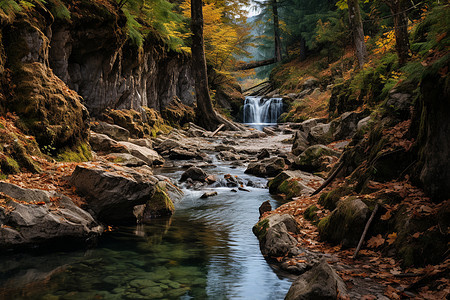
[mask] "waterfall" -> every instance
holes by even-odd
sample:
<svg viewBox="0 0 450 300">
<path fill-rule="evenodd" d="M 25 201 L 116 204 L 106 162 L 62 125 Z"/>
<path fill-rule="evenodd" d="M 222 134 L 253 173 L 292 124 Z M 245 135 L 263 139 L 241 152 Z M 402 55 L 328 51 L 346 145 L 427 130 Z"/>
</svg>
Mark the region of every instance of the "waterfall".
<svg viewBox="0 0 450 300">
<path fill-rule="evenodd" d="M 277 123 L 278 118 L 283 111 L 283 103 L 282 98 L 267 98 L 251 96 L 245 98 L 243 113 L 243 119 L 244 123 L 263 124 L 273 124 Z"/>
</svg>

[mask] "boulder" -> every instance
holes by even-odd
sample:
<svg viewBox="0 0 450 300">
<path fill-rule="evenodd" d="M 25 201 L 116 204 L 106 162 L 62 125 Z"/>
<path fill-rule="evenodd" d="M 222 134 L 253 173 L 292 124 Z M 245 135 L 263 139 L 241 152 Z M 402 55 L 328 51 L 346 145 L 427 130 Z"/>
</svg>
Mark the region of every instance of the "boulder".
<svg viewBox="0 0 450 300">
<path fill-rule="evenodd" d="M 269 136 L 275 136 L 276 134 L 273 130 L 268 127 L 264 127 L 263 130 L 263 132 Z"/>
<path fill-rule="evenodd" d="M 154 150 L 150 149 L 146 147 L 139 146 L 135 144 L 128 142 L 119 142 L 119 144 L 125 147 L 129 150 L 131 154 L 144 161 L 148 164 L 151 165 L 160 165 L 164 163 L 164 159 Z"/>
<path fill-rule="evenodd" d="M 126 153 L 112 153 L 105 156 L 104 157 L 107 161 L 121 165 L 123 165 L 129 167 L 137 167 L 141 166 L 146 165 L 146 162 L 130 154 Z"/>
<path fill-rule="evenodd" d="M 127 147 L 124 146 L 119 144 L 119 143 L 108 136 L 104 134 L 102 134 L 96 133 L 91 131 L 90 135 L 89 142 L 92 148 L 92 150 L 100 152 L 111 153 L 130 153 L 130 152 Z"/>
<path fill-rule="evenodd" d="M 130 136 L 130 132 L 126 129 L 117 125 L 115 125 L 100 121 L 101 122 L 95 122 L 90 126 L 91 130 L 97 133 L 104 134 L 108 136 L 117 141 L 128 141 L 128 140 Z"/>
<path fill-rule="evenodd" d="M 158 146 L 154 149 L 159 153 L 163 153 L 166 151 L 176 148 L 183 148 L 183 147 L 178 141 L 168 138 L 170 139 L 167 139 L 158 144 Z"/>
<path fill-rule="evenodd" d="M 334 159 L 327 160 L 326 157 L 333 157 L 336 161 L 340 154 L 337 152 L 323 145 L 315 145 L 309 147 L 294 160 L 294 166 L 299 169 L 308 172 L 312 172 L 325 171 L 330 162 Z"/>
<path fill-rule="evenodd" d="M 197 159 L 201 159 L 203 158 L 200 153 L 196 152 L 198 151 L 193 151 L 187 150 L 180 148 L 175 148 L 168 151 L 167 150 L 170 159 L 175 160 L 184 160 Z"/>
<path fill-rule="evenodd" d="M 266 170 L 264 166 L 260 163 L 252 162 L 253 163 L 249 163 L 246 170 L 245 171 L 246 174 L 251 174 L 257 176 L 261 176 L 261 177 L 266 175 Z"/>
<path fill-rule="evenodd" d="M 204 199 L 218 195 L 217 191 L 210 191 L 212 192 L 207 192 L 203 193 L 201 197 L 200 198 Z"/>
<path fill-rule="evenodd" d="M 301 275 L 294 281 L 285 298 L 285 300 L 298 300 L 321 299 L 328 299 L 332 300 L 337 299 L 344 299 L 347 294 L 345 283 L 343 281 L 333 268 L 323 258 L 320 262 L 308 271 Z"/>
<path fill-rule="evenodd" d="M 233 161 L 240 160 L 241 158 L 241 156 L 232 152 L 228 151 L 220 151 L 218 155 L 221 160 L 228 161 Z"/>
<path fill-rule="evenodd" d="M 57 241 L 65 244 L 69 243 L 75 245 L 83 245 L 91 243 L 103 232 L 103 227 L 98 224 L 89 213 L 80 208 L 73 203 L 71 199 L 64 195 L 51 191 L 47 191 L 36 189 L 26 189 L 10 183 L 0 182 L 0 197 L 3 203 L 0 207 L 0 245 L 3 250 L 24 246 L 35 247 L 41 244 L 47 244 Z"/>
<path fill-rule="evenodd" d="M 293 138 L 293 144 L 291 152 L 295 155 L 299 155 L 308 148 L 309 144 L 308 139 L 307 141 L 308 134 L 303 131 L 296 131 Z"/>
<path fill-rule="evenodd" d="M 298 253 L 297 244 L 297 240 L 289 233 L 298 234 L 300 231 L 296 222 L 293 216 L 286 214 L 282 215 L 274 214 L 258 222 L 253 228 L 253 232 L 257 237 L 260 243 L 261 252 L 265 256 L 269 257 L 292 256 Z"/>
<path fill-rule="evenodd" d="M 334 139 L 330 130 L 331 128 L 330 123 L 326 123 L 328 124 L 319 124 L 311 128 L 309 133 L 307 137 L 307 141 L 311 144 L 327 144 L 329 143 Z"/>
<path fill-rule="evenodd" d="M 133 209 L 133 213 L 136 217 L 137 223 L 150 223 L 155 218 L 163 217 L 172 215 L 175 209 L 172 199 L 170 195 L 169 189 L 173 191 L 174 186 L 172 184 L 168 184 L 165 180 L 161 180 L 155 185 L 155 189 L 153 194 L 151 198 L 145 204 L 136 206 Z M 178 188 L 177 194 L 182 193 Z"/>
<path fill-rule="evenodd" d="M 357 244 L 361 236 L 370 212 L 368 207 L 364 202 L 359 199 L 354 197 L 352 197 L 338 201 L 337 208 L 328 217 L 324 218 L 319 222 L 318 226 L 320 237 L 324 240 L 332 242 L 337 244 L 341 244 L 345 247 L 355 247 Z"/>
<path fill-rule="evenodd" d="M 257 154 L 257 158 L 260 160 L 265 158 L 269 158 L 270 157 L 270 153 L 268 149 L 264 148 Z"/>
<path fill-rule="evenodd" d="M 304 172 L 300 171 L 283 171 L 278 175 L 274 178 L 268 182 L 269 190 L 270 194 L 284 194 L 288 200 L 294 197 L 302 196 L 311 194 L 315 189 L 311 186 L 321 185 L 324 181 L 321 177 L 315 176 L 309 173 Z"/>
<path fill-rule="evenodd" d="M 194 181 L 205 182 L 208 175 L 206 172 L 201 169 L 197 167 L 191 167 L 185 171 L 182 175 L 180 181 L 182 182 L 188 180 L 186 179 L 190 179 Z"/>
<path fill-rule="evenodd" d="M 141 138 L 139 139 L 129 139 L 128 142 L 132 143 L 139 146 L 144 147 L 151 149 L 153 148 L 153 143 L 151 139 L 147 138 Z"/>
<path fill-rule="evenodd" d="M 271 211 L 272 209 L 272 207 L 269 200 L 268 200 L 264 202 L 260 205 L 259 210 L 260 217 L 266 212 Z"/>
<path fill-rule="evenodd" d="M 304 89 L 313 89 L 317 87 L 320 83 L 318 79 L 312 77 L 310 78 L 309 78 L 303 82 L 302 87 Z"/>
<path fill-rule="evenodd" d="M 145 204 L 152 200 L 155 194 L 155 187 L 162 178 L 152 175 L 144 169 L 135 170 L 130 168 L 104 163 L 86 163 L 77 166 L 70 179 L 70 183 L 76 188 L 77 193 L 85 197 L 87 202 L 87 209 L 93 212 L 97 219 L 103 222 L 113 224 L 118 223 L 135 222 L 136 220 L 133 212 L 134 206 Z M 163 181 L 169 181 L 166 177 Z"/>
<path fill-rule="evenodd" d="M 332 135 L 334 140 L 340 140 L 350 138 L 355 134 L 357 130 L 357 126 L 358 122 L 366 116 L 366 112 L 356 113 L 358 112 L 344 112 L 339 118 L 335 120 L 331 123 L 332 131 Z"/>
<path fill-rule="evenodd" d="M 265 166 L 266 171 L 266 175 L 272 177 L 277 175 L 284 170 L 285 166 L 285 161 L 283 158 L 279 157 L 275 157 L 267 160 L 263 161 L 263 163 Z"/>
<path fill-rule="evenodd" d="M 299 129 L 302 131 L 307 134 L 310 132 L 311 128 L 312 128 L 322 123 L 323 123 L 323 119 L 317 118 L 312 118 L 314 119 L 309 119 L 301 123 L 300 122 Z"/>
</svg>

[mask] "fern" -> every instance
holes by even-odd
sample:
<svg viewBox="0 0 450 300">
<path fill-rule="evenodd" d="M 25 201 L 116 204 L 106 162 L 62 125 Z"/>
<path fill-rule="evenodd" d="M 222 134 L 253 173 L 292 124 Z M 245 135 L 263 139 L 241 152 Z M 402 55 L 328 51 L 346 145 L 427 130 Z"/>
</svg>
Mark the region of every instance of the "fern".
<svg viewBox="0 0 450 300">
<path fill-rule="evenodd" d="M 50 10 L 54 17 L 56 18 L 70 20 L 70 12 L 67 7 L 63 4 L 61 0 L 49 0 L 49 1 L 51 5 Z"/>
</svg>

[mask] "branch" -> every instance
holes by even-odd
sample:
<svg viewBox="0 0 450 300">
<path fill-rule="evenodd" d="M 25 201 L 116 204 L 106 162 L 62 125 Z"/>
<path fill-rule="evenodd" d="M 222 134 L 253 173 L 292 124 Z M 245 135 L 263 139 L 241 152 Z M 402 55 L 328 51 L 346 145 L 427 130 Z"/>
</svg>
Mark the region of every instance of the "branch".
<svg viewBox="0 0 450 300">
<path fill-rule="evenodd" d="M 271 58 L 271 59 L 260 61 L 252 62 L 239 66 L 235 69 L 236 71 L 241 70 L 246 70 L 255 68 L 272 64 L 277 62 L 276 58 Z"/>
<path fill-rule="evenodd" d="M 379 207 L 378 203 L 377 203 L 374 208 L 370 217 L 366 224 L 366 225 L 362 234 L 360 240 L 353 256 L 353 259 L 355 259 L 361 247 L 368 230 L 373 219 Z"/>
</svg>

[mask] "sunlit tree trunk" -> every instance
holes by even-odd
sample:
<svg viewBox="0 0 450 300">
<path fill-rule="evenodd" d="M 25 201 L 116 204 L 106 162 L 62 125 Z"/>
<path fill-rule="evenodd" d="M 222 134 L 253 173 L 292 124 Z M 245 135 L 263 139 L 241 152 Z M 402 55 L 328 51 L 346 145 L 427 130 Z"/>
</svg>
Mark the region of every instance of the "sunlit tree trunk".
<svg viewBox="0 0 450 300">
<path fill-rule="evenodd" d="M 348 10 L 350 27 L 353 33 L 353 36 L 356 54 L 359 63 L 359 67 L 362 68 L 366 61 L 367 53 L 364 37 L 364 32 L 363 27 L 358 0 L 348 0 Z"/>
<path fill-rule="evenodd" d="M 214 130 L 220 122 L 213 108 L 213 107 L 209 92 L 206 61 L 204 48 L 203 29 L 203 21 L 202 0 L 191 0 L 191 19 L 192 41 L 191 52 L 192 50 L 192 70 L 195 82 L 195 88 L 197 103 L 196 118 L 199 125 L 208 130 Z"/>
<path fill-rule="evenodd" d="M 408 20 L 406 12 L 409 3 L 405 0 L 384 0 L 383 2 L 388 5 L 390 9 L 393 16 L 395 36 L 396 40 L 396 49 L 399 59 L 400 65 L 404 65 L 409 57 L 409 53 L 410 45 L 409 47 L 408 24 Z"/>
</svg>

